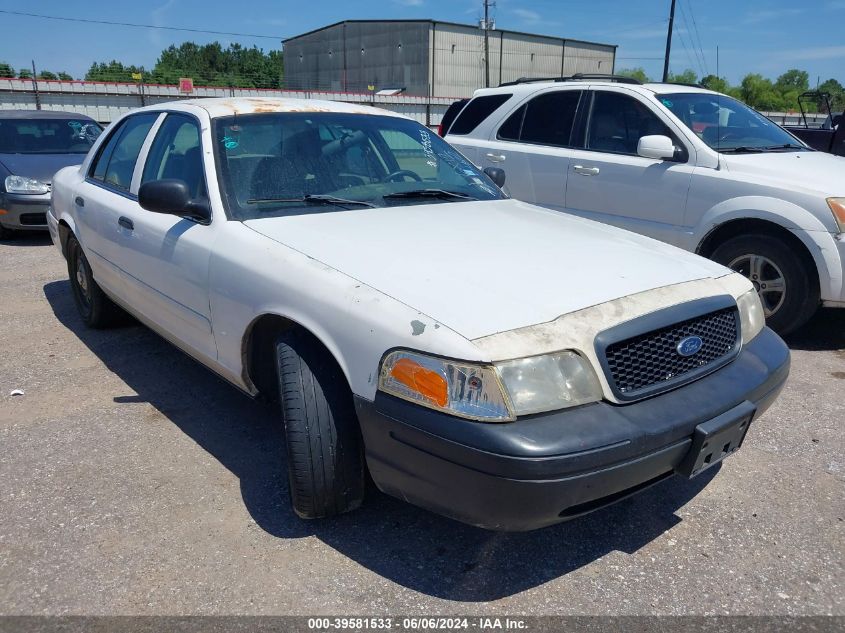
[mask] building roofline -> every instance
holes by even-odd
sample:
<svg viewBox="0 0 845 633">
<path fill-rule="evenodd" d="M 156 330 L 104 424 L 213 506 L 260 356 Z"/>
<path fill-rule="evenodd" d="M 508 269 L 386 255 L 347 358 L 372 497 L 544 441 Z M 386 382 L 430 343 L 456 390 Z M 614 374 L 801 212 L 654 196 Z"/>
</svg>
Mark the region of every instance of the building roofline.
<svg viewBox="0 0 845 633">
<path fill-rule="evenodd" d="M 429 19 L 359 19 L 343 20 L 308 31 L 282 40 L 283 44 L 299 38 L 332 28 L 346 24 L 377 23 L 423 23 L 435 25 L 440 24 L 465 28 L 478 29 L 475 25 L 470 24 L 439 20 Z M 506 29 L 493 29 L 490 33 L 500 33 L 522 35 L 560 41 L 601 46 L 616 50 L 619 45 L 579 39 Z"/>
</svg>

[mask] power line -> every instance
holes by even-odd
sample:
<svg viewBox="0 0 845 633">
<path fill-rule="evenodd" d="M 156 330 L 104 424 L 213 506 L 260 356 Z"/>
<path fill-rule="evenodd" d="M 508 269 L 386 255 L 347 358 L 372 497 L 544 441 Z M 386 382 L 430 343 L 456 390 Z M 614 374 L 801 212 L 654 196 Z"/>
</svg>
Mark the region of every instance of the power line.
<svg viewBox="0 0 845 633">
<path fill-rule="evenodd" d="M 693 22 L 695 34 L 698 42 L 699 49 L 704 60 L 705 68 L 708 74 L 710 74 L 709 67 L 706 56 L 704 54 L 703 47 L 701 41 L 700 34 L 697 26 L 697 22 L 694 13 L 692 2 L 692 0 L 688 0 L 688 4 L 690 16 Z"/>
<path fill-rule="evenodd" d="M 682 1 L 680 5 L 682 18 L 686 29 L 686 36 L 689 42 L 701 75 L 703 76 L 705 73 L 703 58 L 703 50 L 700 55 L 700 46 L 697 50 L 692 30 L 690 26 L 690 21 L 688 20 L 686 11 L 684 7 L 684 2 Z"/>
<path fill-rule="evenodd" d="M 154 25 L 79 18 L 38 14 L 16 11 L 0 10 L 0 13 L 4 14 L 63 21 L 115 26 L 188 32 L 204 34 L 223 35 L 240 37 L 261 38 L 279 40 L 286 39 L 282 36 L 265 35 L 218 31 L 179 27 Z"/>
</svg>

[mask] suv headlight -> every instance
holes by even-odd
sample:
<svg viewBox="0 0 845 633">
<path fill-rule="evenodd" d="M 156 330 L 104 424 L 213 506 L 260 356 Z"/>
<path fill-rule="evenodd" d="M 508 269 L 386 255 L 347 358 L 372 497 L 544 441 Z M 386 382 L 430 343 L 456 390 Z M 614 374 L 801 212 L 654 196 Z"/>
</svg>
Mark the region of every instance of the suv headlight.
<svg viewBox="0 0 845 633">
<path fill-rule="evenodd" d="M 517 416 L 561 409 L 599 400 L 602 396 L 600 384 L 589 362 L 574 352 L 566 351 L 484 365 L 439 358 L 416 352 L 401 350 L 388 353 L 383 362 L 379 378 L 379 390 L 416 403 L 457 416 L 478 421 L 501 422 L 513 421 Z"/>
<path fill-rule="evenodd" d="M 51 190 L 47 185 L 32 178 L 22 176 L 12 175 L 5 178 L 5 189 L 7 193 L 22 194 L 43 194 L 47 193 Z"/>
<path fill-rule="evenodd" d="M 845 233 L 845 197 L 833 197 L 825 199 L 837 223 L 840 233 Z"/>
<path fill-rule="evenodd" d="M 740 296 L 737 300 L 737 305 L 739 310 L 741 322 L 741 330 L 743 345 L 749 342 L 758 335 L 765 325 L 765 315 L 757 290 L 753 289 Z"/>
</svg>

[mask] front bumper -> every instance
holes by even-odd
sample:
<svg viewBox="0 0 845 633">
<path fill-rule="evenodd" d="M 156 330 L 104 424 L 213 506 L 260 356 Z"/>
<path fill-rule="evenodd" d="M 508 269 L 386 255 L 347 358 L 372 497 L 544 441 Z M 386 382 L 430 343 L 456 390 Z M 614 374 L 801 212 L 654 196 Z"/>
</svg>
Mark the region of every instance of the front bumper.
<svg viewBox="0 0 845 633">
<path fill-rule="evenodd" d="M 382 491 L 449 517 L 484 528 L 503 530 L 531 530 L 564 521 L 614 502 L 672 475 L 689 453 L 696 427 L 734 410 L 745 411 L 756 407 L 756 417 L 774 401 L 789 373 L 790 353 L 779 337 L 765 328 L 729 365 L 688 385 L 637 403 L 622 406 L 601 402 L 557 412 L 528 416 L 507 424 L 487 424 L 467 421 L 418 406 L 379 392 L 373 402 L 356 397 L 356 405 L 364 440 L 367 462 L 374 481 Z"/>
<path fill-rule="evenodd" d="M 4 192 L 0 194 L 0 225 L 8 229 L 23 230 L 48 230 L 46 214 L 50 204 L 50 194 L 31 195 L 19 194 L 11 194 Z"/>
</svg>

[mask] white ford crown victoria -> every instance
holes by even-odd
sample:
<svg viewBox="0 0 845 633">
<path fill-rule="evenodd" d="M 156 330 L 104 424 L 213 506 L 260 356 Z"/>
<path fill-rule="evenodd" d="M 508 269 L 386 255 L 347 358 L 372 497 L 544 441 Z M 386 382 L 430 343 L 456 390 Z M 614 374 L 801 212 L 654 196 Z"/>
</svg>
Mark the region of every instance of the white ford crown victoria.
<svg viewBox="0 0 845 633">
<path fill-rule="evenodd" d="M 662 243 L 598 223 L 508 199 L 494 183 L 502 173 L 485 174 L 425 127 L 390 112 L 354 105 L 301 100 L 211 99 L 162 104 L 134 111 L 109 126 L 80 167 L 63 168 L 55 177 L 48 223 L 53 239 L 67 259 L 71 285 L 82 318 L 90 327 L 105 327 L 121 307 L 246 393 L 279 398 L 286 439 L 292 505 L 302 518 L 324 517 L 356 508 L 364 497 L 366 468 L 380 490 L 463 521 L 493 529 L 532 529 L 571 518 L 617 500 L 676 473 L 690 478 L 737 450 L 752 420 L 771 404 L 788 376 L 789 353 L 779 337 L 765 327 L 762 307 L 750 281 L 720 265 Z"/>
</svg>

